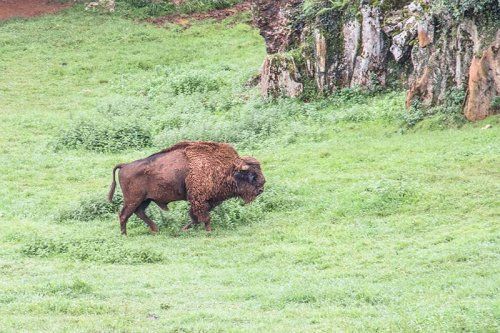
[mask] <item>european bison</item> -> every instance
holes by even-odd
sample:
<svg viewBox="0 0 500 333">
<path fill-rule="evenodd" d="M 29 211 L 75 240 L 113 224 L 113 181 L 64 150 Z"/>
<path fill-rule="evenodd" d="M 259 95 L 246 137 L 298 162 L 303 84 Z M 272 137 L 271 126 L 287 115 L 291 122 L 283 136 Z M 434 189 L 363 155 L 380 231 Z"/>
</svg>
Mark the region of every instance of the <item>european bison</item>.
<svg viewBox="0 0 500 333">
<path fill-rule="evenodd" d="M 175 145 L 141 160 L 115 166 L 113 170 L 113 178 L 107 200 L 112 200 L 116 186 L 115 171 L 120 168 L 119 181 L 123 193 L 124 205 L 119 215 L 122 234 L 126 235 L 126 224 L 130 216 L 134 213 L 146 223 L 154 234 L 158 231 L 157 225 L 146 215 L 145 210 L 152 201 L 165 211 L 169 202 L 183 200 L 190 201 L 190 209 L 189 213 L 191 221 L 181 229 L 185 231 L 194 225 L 203 222 L 207 231 L 211 231 L 210 220 L 210 211 L 225 200 L 234 197 L 240 197 L 248 204 L 263 192 L 265 179 L 260 167 L 260 163 L 253 157 L 240 157 L 232 146 L 223 143 L 207 142 L 195 142 L 185 141 Z"/>
</svg>

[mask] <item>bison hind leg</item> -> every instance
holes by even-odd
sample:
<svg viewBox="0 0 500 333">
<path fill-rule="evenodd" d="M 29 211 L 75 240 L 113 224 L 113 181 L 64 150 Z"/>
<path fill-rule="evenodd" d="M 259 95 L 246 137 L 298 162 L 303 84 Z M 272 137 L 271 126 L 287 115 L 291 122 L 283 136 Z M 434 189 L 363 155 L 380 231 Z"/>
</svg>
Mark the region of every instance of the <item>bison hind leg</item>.
<svg viewBox="0 0 500 333">
<path fill-rule="evenodd" d="M 134 212 L 135 211 L 137 206 L 133 205 L 129 205 L 125 204 L 121 211 L 119 215 L 120 224 L 121 232 L 122 235 L 127 235 L 126 225 L 130 217 Z"/>
<path fill-rule="evenodd" d="M 148 199 L 141 203 L 137 209 L 135 210 L 135 214 L 146 223 L 149 227 L 152 233 L 156 234 L 158 231 L 158 226 L 147 216 L 145 211 L 146 209 L 149 205 L 151 201 L 152 200 Z"/>
</svg>

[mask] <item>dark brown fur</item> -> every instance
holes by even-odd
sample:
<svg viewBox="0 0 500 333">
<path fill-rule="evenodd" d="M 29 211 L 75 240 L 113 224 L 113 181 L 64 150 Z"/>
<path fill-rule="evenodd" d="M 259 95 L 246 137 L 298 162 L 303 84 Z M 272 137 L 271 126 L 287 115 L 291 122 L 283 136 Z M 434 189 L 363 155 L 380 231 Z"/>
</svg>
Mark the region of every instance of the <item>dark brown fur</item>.
<svg viewBox="0 0 500 333">
<path fill-rule="evenodd" d="M 190 209 L 189 213 L 191 220 L 182 230 L 187 230 L 194 224 L 203 222 L 207 231 L 211 231 L 210 220 L 210 211 L 224 200 L 235 197 L 240 197 L 247 203 L 253 201 L 263 190 L 265 179 L 260 167 L 260 163 L 252 157 L 240 157 L 232 146 L 223 143 L 207 142 L 186 142 L 179 143 L 146 158 L 126 164 L 119 164 L 113 168 L 113 178 L 107 200 L 112 200 L 116 186 L 115 171 L 120 170 L 119 177 L 120 185 L 123 193 L 124 205 L 119 215 L 122 234 L 126 234 L 126 224 L 130 216 L 134 213 L 148 225 L 154 234 L 158 231 L 157 225 L 146 215 L 145 210 L 153 200 L 161 209 L 167 209 L 168 203 L 181 200 L 186 200 L 190 202 Z"/>
</svg>

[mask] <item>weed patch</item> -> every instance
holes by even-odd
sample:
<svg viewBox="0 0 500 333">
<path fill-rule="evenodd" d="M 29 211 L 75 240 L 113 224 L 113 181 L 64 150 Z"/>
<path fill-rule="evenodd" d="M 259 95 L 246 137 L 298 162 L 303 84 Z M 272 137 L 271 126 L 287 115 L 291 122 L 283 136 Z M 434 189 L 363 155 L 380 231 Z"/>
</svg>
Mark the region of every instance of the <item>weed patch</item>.
<svg viewBox="0 0 500 333">
<path fill-rule="evenodd" d="M 166 260 L 165 256 L 160 252 L 151 248 L 142 246 L 139 248 L 135 247 L 124 239 L 114 238 L 66 238 L 62 237 L 54 238 L 49 238 L 35 237 L 25 241 L 24 245 L 21 249 L 21 253 L 28 256 L 45 258 L 59 255 L 69 259 L 96 262 L 111 263 L 122 263 L 131 264 L 152 263 L 161 262 Z"/>
<path fill-rule="evenodd" d="M 152 142 L 151 134 L 144 128 L 141 125 L 132 123 L 126 120 L 121 120 L 113 122 L 105 122 L 103 119 L 99 120 L 87 120 L 79 120 L 72 125 L 57 138 L 54 148 L 58 151 L 65 149 L 81 149 L 98 152 L 116 152 L 124 150 L 132 150 L 151 146 Z"/>
<path fill-rule="evenodd" d="M 408 111 L 401 114 L 402 129 L 409 129 L 413 128 L 417 129 L 436 130 L 451 128 L 458 128 L 462 126 L 466 123 L 462 108 L 465 97 L 465 93 L 463 90 L 454 88 L 447 92 L 444 103 L 441 105 L 430 108 L 425 107 L 417 100 L 413 101 L 412 105 Z"/>
<path fill-rule="evenodd" d="M 179 13 L 188 13 L 201 12 L 210 10 L 227 8 L 240 2 L 243 0 L 188 0 L 180 2 L 178 5 L 174 5 L 172 1 L 166 0 L 116 0 L 118 13 L 126 17 L 139 18 L 145 18 L 153 16 L 168 15 Z"/>
<path fill-rule="evenodd" d="M 83 199 L 71 207 L 62 209 L 56 214 L 55 219 L 56 221 L 61 222 L 73 220 L 82 222 L 94 220 L 107 217 L 113 214 L 117 213 L 123 201 L 123 197 L 120 193 L 116 193 L 113 198 L 112 202 L 107 202 L 105 194 L 86 198 Z"/>
<path fill-rule="evenodd" d="M 43 295 L 52 296 L 76 297 L 82 295 L 89 294 L 93 291 L 91 285 L 79 279 L 75 279 L 69 282 L 52 282 L 39 289 L 39 293 Z"/>
</svg>

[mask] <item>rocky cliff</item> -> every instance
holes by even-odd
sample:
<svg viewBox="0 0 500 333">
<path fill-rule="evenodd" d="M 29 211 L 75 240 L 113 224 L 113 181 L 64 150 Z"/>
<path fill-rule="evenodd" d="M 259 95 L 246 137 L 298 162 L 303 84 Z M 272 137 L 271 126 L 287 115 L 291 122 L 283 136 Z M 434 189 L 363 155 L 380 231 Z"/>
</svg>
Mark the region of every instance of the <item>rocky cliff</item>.
<svg viewBox="0 0 500 333">
<path fill-rule="evenodd" d="M 399 0 L 253 0 L 254 20 L 265 40 L 268 54 L 262 68 L 260 87 L 264 96 L 298 96 L 311 91 L 318 94 L 328 94 L 338 89 L 355 86 L 368 89 L 397 85 L 407 88 L 407 106 L 417 103 L 427 108 L 444 104 L 450 93 L 462 91 L 464 114 L 470 120 L 477 120 L 499 112 L 498 100 L 500 93 L 500 9 L 498 0 L 417 0 L 413 1 Z"/>
</svg>

